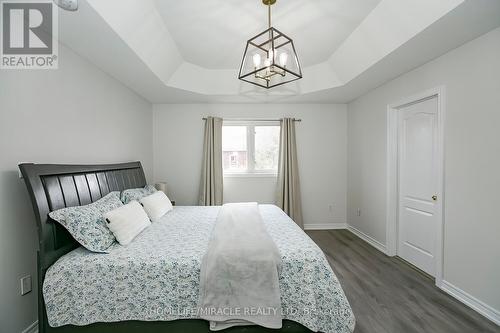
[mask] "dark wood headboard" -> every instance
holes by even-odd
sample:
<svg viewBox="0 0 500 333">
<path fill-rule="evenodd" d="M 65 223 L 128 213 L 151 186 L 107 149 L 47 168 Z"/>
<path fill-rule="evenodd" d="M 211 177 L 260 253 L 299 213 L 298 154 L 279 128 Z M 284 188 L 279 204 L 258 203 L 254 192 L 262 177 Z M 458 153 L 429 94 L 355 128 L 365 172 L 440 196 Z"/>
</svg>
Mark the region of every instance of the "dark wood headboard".
<svg viewBox="0 0 500 333">
<path fill-rule="evenodd" d="M 67 165 L 45 164 L 20 164 L 19 167 L 24 178 L 32 203 L 36 219 L 39 237 L 39 251 L 42 269 L 46 269 L 60 257 L 78 246 L 78 244 L 63 227 L 48 217 L 49 212 L 62 208 L 89 204 L 101 198 L 112 191 L 121 191 L 125 189 L 146 186 L 146 181 L 140 161 L 128 163 L 107 165 Z"/>
<path fill-rule="evenodd" d="M 52 211 L 67 207 L 86 205 L 99 199 L 112 191 L 120 191 L 130 188 L 144 187 L 146 183 L 145 175 L 140 162 L 103 165 L 68 165 L 23 163 L 18 166 L 24 178 L 31 199 L 35 215 L 39 238 L 38 263 L 38 302 L 40 327 L 48 327 L 43 299 L 42 287 L 46 271 L 59 257 L 80 246 L 61 225 L 49 218 L 48 214 Z"/>
</svg>

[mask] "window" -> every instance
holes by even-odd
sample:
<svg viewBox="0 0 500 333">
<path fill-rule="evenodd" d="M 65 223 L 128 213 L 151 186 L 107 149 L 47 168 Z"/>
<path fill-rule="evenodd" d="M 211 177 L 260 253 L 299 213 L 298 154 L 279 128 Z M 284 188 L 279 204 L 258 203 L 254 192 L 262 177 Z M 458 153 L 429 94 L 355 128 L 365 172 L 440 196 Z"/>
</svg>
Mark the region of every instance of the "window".
<svg viewBox="0 0 500 333">
<path fill-rule="evenodd" d="M 250 174 L 276 174 L 278 166 L 279 143 L 280 127 L 278 122 L 247 122 L 225 121 L 223 126 L 222 133 L 223 169 L 225 175 Z"/>
<path fill-rule="evenodd" d="M 222 131 L 222 140 L 223 162 L 223 167 L 224 171 L 233 172 L 241 172 L 247 170 L 248 164 L 247 134 L 247 126 L 225 126 L 224 124 Z"/>
</svg>

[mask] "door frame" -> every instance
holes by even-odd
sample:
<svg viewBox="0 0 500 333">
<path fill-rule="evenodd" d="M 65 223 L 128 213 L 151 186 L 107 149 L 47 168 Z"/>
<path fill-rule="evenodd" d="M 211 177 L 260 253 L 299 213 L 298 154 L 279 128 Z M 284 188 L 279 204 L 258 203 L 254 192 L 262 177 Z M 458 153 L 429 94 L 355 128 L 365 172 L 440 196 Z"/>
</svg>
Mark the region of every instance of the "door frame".
<svg viewBox="0 0 500 333">
<path fill-rule="evenodd" d="M 436 215 L 437 225 L 436 236 L 435 259 L 436 264 L 435 277 L 436 286 L 441 287 L 443 279 L 444 223 L 445 219 L 444 212 L 444 135 L 445 109 L 445 86 L 439 86 L 402 99 L 394 103 L 389 104 L 387 108 L 387 189 L 386 197 L 387 199 L 386 242 L 386 251 L 388 256 L 395 256 L 397 253 L 398 231 L 399 192 L 398 133 L 398 111 L 403 107 L 428 99 L 437 97 L 437 127 L 438 131 L 437 140 L 437 163 L 438 175 Z"/>
</svg>

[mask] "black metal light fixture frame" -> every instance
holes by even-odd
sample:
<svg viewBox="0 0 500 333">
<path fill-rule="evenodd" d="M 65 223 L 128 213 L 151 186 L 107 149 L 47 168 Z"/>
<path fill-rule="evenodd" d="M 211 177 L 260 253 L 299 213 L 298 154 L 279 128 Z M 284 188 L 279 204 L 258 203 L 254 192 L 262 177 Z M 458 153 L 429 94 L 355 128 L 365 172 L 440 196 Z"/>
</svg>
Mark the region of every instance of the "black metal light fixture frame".
<svg viewBox="0 0 500 333">
<path fill-rule="evenodd" d="M 292 39 L 272 26 L 271 23 L 271 7 L 277 0 L 262 0 L 263 3 L 268 6 L 268 19 L 269 27 L 265 30 L 247 41 L 240 68 L 238 78 L 246 82 L 268 89 L 298 80 L 302 78 L 302 73 L 300 64 L 294 44 Z M 253 47 L 262 51 L 268 54 L 270 50 L 273 50 L 273 57 L 271 57 L 269 66 L 265 65 L 254 69 L 248 72 L 244 73 L 244 68 L 245 62 L 249 56 L 249 47 Z M 293 53 L 290 60 L 295 62 L 298 71 L 293 71 L 288 68 L 277 63 L 275 58 L 278 50 L 289 44 Z M 271 83 L 271 77 L 275 75 L 280 75 L 285 78 L 288 74 L 288 79 L 283 80 L 276 83 Z M 271 74 L 266 78 L 259 74 L 266 70 L 271 69 Z M 263 41 L 257 41 L 267 34 L 267 39 Z"/>
</svg>

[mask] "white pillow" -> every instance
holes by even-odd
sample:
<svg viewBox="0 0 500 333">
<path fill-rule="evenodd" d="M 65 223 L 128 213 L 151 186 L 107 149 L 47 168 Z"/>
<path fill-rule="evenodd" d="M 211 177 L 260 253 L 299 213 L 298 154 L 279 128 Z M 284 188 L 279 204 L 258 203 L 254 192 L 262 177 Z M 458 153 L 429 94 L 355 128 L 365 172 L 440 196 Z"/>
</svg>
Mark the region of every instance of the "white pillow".
<svg viewBox="0 0 500 333">
<path fill-rule="evenodd" d="M 136 201 L 134 201 L 108 212 L 103 215 L 107 222 L 108 227 L 114 235 L 118 242 L 122 245 L 127 245 L 139 234 L 147 227 L 151 225 L 151 223 L 146 213 L 140 204 Z"/>
<path fill-rule="evenodd" d="M 144 208 L 151 221 L 155 222 L 168 212 L 173 209 L 172 203 L 163 191 L 158 191 L 148 196 L 143 197 L 140 201 Z"/>
</svg>

